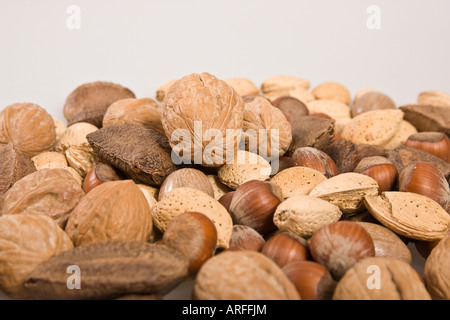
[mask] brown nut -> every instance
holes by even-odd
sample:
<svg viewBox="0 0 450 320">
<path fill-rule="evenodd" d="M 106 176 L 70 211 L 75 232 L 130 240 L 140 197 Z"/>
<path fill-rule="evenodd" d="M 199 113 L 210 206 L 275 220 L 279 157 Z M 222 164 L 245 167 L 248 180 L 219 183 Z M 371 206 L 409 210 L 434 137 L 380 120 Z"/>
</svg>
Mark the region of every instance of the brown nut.
<svg viewBox="0 0 450 320">
<path fill-rule="evenodd" d="M 431 252 L 426 260 L 424 268 L 424 275 L 423 275 L 426 286 L 432 298 L 436 300 L 450 300 L 450 270 L 449 266 L 450 262 L 450 236 L 448 236 L 441 240 Z"/>
<path fill-rule="evenodd" d="M 366 175 L 374 179 L 378 184 L 379 190 L 379 194 L 385 191 L 391 191 L 396 189 L 397 180 L 398 174 L 396 166 L 389 160 L 387 158 L 379 156 L 374 156 L 372 157 L 366 157 L 361 160 L 355 168 L 354 172 Z"/>
<path fill-rule="evenodd" d="M 96 81 L 98 82 L 86 83 L 81 85 L 72 91 L 66 99 L 63 110 L 65 118 L 68 122 L 69 126 L 78 122 L 87 122 L 92 124 L 98 128 L 101 128 L 104 115 L 109 106 L 116 101 L 128 98 L 135 98 L 134 93 L 128 89 L 118 84 L 108 82 Z"/>
<path fill-rule="evenodd" d="M 296 261 L 302 261 L 310 259 L 308 245 L 305 239 L 299 237 L 291 233 L 286 232 L 282 232 L 273 235 L 267 240 L 261 250 L 263 254 L 270 258 L 281 268 L 290 263 Z"/>
<path fill-rule="evenodd" d="M 96 187 L 84 196 L 69 216 L 65 230 L 69 235 L 75 246 L 108 241 L 147 241 L 152 231 L 152 218 L 150 208 L 144 195 L 132 180 L 122 180 L 118 181 L 111 181 L 105 182 Z"/>
<path fill-rule="evenodd" d="M 424 258 L 427 259 L 431 252 L 434 248 L 439 243 L 441 239 L 437 239 L 439 240 L 429 241 L 424 241 L 416 240 L 414 241 L 414 245 L 419 254 Z M 450 236 L 450 228 L 447 233 L 446 237 Z"/>
<path fill-rule="evenodd" d="M 214 191 L 209 179 L 204 173 L 199 170 L 190 168 L 182 168 L 175 171 L 168 175 L 164 180 L 159 190 L 158 199 L 161 200 L 163 196 L 172 190 L 179 187 L 187 187 L 197 189 L 204 192 L 210 196 L 214 198 Z"/>
<path fill-rule="evenodd" d="M 250 227 L 243 225 L 239 225 L 235 224 L 233 227 L 232 234 L 230 239 L 229 250 L 244 250 L 257 251 L 261 251 L 261 250 L 265 243 L 265 239 L 257 231 Z"/>
<path fill-rule="evenodd" d="M 371 91 L 361 95 L 353 105 L 351 109 L 352 117 L 355 117 L 360 114 L 371 110 L 390 109 L 395 109 L 396 105 L 392 99 L 387 95 L 383 93 L 374 91 Z"/>
<path fill-rule="evenodd" d="M 162 122 L 164 130 L 174 153 L 181 158 L 183 162 L 199 164 L 210 167 L 218 167 L 226 163 L 231 152 L 235 154 L 240 140 L 243 117 L 244 101 L 229 84 L 207 73 L 191 74 L 180 79 L 174 83 L 166 93 L 162 105 Z"/>
<path fill-rule="evenodd" d="M 309 111 L 305 104 L 298 99 L 294 97 L 288 96 L 282 96 L 272 101 L 272 106 L 276 107 L 282 111 L 288 121 L 291 123 L 295 122 L 298 117 L 308 115 Z"/>
<path fill-rule="evenodd" d="M 442 91 L 436 90 L 428 90 L 430 91 L 425 91 L 420 93 L 416 101 L 420 104 L 436 106 L 450 107 L 450 94 Z"/>
<path fill-rule="evenodd" d="M 343 103 L 349 105 L 351 101 L 351 95 L 348 89 L 343 85 L 339 83 L 330 81 L 332 82 L 325 82 L 318 85 L 311 91 L 315 98 L 319 100 L 322 99 L 335 100 Z"/>
<path fill-rule="evenodd" d="M 31 159 L 28 157 L 15 151 L 12 144 L 8 143 L 9 144 L 0 144 L 0 203 L 5 193 L 13 186 L 15 182 L 21 179 L 27 175 L 37 171 Z"/>
<path fill-rule="evenodd" d="M 370 257 L 375 255 L 375 250 L 374 243 L 369 233 L 361 226 L 355 222 L 343 221 L 338 221 L 322 227 L 312 235 L 309 245 L 311 256 L 317 262 L 327 267 L 334 279 L 339 280 L 345 273 L 349 269 L 358 261 L 366 257 Z"/>
<path fill-rule="evenodd" d="M 196 300 L 299 300 L 300 297 L 295 287 L 279 267 L 272 260 L 261 253 L 253 251 L 245 251 L 241 250 L 237 251 L 226 250 L 206 261 L 196 277 L 193 290 L 193 298 Z"/>
<path fill-rule="evenodd" d="M 442 106 L 436 106 L 419 104 L 417 105 L 409 105 L 401 106 L 400 108 L 404 113 L 404 119 L 410 122 L 420 132 L 426 131 L 431 132 L 443 132 L 450 136 L 450 108 Z"/>
<path fill-rule="evenodd" d="M 441 132 L 419 132 L 408 137 L 408 138 L 404 145 L 407 147 L 414 148 L 427 152 L 444 160 L 445 161 L 450 162 L 450 141 L 449 137 L 445 134 Z"/>
<path fill-rule="evenodd" d="M 277 158 L 285 153 L 288 149 L 292 140 L 291 124 L 279 108 L 273 107 L 269 101 L 262 97 L 257 97 L 250 102 L 245 103 L 243 125 L 243 139 L 247 151 L 256 153 L 268 159 Z"/>
<path fill-rule="evenodd" d="M 327 269 L 321 264 L 311 261 L 295 261 L 285 265 L 282 269 L 283 271 L 295 286 L 303 301 L 304 300 L 330 300 L 333 294 L 336 283 Z"/>
<path fill-rule="evenodd" d="M 0 217 L 0 290 L 12 298 L 19 299 L 30 298 L 23 286 L 24 280 L 37 266 L 51 257 L 59 253 L 73 248 L 73 244 L 67 234 L 50 217 L 43 215 L 20 214 L 18 215 L 7 215 Z"/>
<path fill-rule="evenodd" d="M 442 172 L 433 165 L 426 162 L 416 162 L 409 165 L 402 169 L 399 176 L 399 180 L 398 191 L 411 192 L 426 196 L 434 200 L 446 210 L 450 205 L 450 191 L 449 186 Z"/>
<path fill-rule="evenodd" d="M 82 186 L 85 193 L 87 193 L 94 188 L 99 185 L 105 182 L 109 181 L 113 181 L 125 179 L 119 171 L 113 167 L 107 164 L 103 163 L 97 163 L 87 174 L 83 182 Z"/>
<path fill-rule="evenodd" d="M 270 182 L 254 180 L 246 182 L 237 188 L 230 203 L 229 210 L 235 224 L 241 224 L 251 227 L 263 235 L 267 234 L 275 230 L 275 226 L 273 222 L 273 215 L 277 207 L 283 199 L 281 189 L 276 185 Z"/>
<path fill-rule="evenodd" d="M 157 102 L 150 98 L 143 98 L 139 99 L 133 98 L 119 100 L 111 104 L 106 111 L 102 123 L 103 127 L 112 125 L 129 124 L 140 125 L 158 132 L 159 134 L 164 135 L 164 131 L 161 122 L 161 108 Z"/>
<path fill-rule="evenodd" d="M 375 246 L 375 256 L 385 257 L 397 259 L 401 260 L 411 265 L 412 259 L 411 252 L 406 244 L 402 240 L 399 236 L 387 228 L 377 223 L 365 222 L 355 222 L 363 227 L 370 234 Z"/>
<path fill-rule="evenodd" d="M 282 96 L 290 95 L 290 91 L 296 90 L 298 88 L 308 90 L 310 86 L 310 82 L 308 80 L 300 78 L 294 76 L 284 75 L 276 75 L 264 80 L 261 85 L 261 91 L 266 98 L 272 101 Z"/>
<path fill-rule="evenodd" d="M 359 261 L 341 278 L 336 287 L 333 296 L 332 300 L 430 300 L 430 296 L 426 289 L 424 284 L 418 273 L 410 265 L 403 261 L 384 257 L 369 257 Z"/>
<path fill-rule="evenodd" d="M 190 275 L 195 277 L 198 271 L 205 262 L 214 255 L 216 250 L 217 238 L 217 232 L 214 223 L 204 214 L 197 212 L 186 212 L 171 220 L 162 237 L 162 243 L 176 250 L 185 256 L 186 256 L 189 261 L 189 266 L 188 270 Z"/>
<path fill-rule="evenodd" d="M 44 151 L 49 151 L 54 147 L 56 140 L 56 133 L 54 121 L 50 114 L 37 104 L 29 103 L 15 103 L 4 108 L 0 113 L 0 143 L 11 143 L 16 151 L 30 158 Z"/>
<path fill-rule="evenodd" d="M 234 195 L 235 191 L 230 191 L 222 196 L 218 199 L 219 203 L 221 203 L 229 212 L 229 209 L 232 199 Z"/>
<path fill-rule="evenodd" d="M 0 215 L 34 214 L 39 215 L 46 215 L 54 219 L 61 228 L 64 228 L 70 215 L 84 196 L 84 192 L 78 182 L 69 171 L 62 168 L 55 168 L 53 169 L 44 169 L 31 173 L 15 183 L 6 193 L 0 207 Z"/>
<path fill-rule="evenodd" d="M 336 165 L 329 155 L 322 151 L 315 148 L 309 147 L 303 147 L 295 150 L 292 156 L 292 160 L 296 166 L 302 166 L 311 168 L 316 170 L 323 174 L 327 178 L 337 175 L 339 173 Z"/>
<path fill-rule="evenodd" d="M 323 99 L 319 100 L 315 100 L 308 103 L 307 106 L 310 115 L 316 116 L 320 116 L 338 121 L 338 120 L 349 119 L 351 118 L 351 111 L 350 107 L 346 104 L 336 100 L 332 100 Z"/>
</svg>

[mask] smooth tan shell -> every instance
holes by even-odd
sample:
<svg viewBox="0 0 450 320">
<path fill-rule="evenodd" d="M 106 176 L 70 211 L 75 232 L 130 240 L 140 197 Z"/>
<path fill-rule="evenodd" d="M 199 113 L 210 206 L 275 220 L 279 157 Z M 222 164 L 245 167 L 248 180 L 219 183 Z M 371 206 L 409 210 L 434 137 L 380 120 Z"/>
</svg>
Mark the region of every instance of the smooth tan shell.
<svg viewBox="0 0 450 320">
<path fill-rule="evenodd" d="M 287 75 L 277 75 L 266 79 L 262 82 L 261 87 L 261 91 L 265 94 L 271 92 L 276 92 L 282 90 L 291 90 L 297 87 L 300 87 L 305 89 L 309 89 L 310 85 L 310 81 L 298 77 Z"/>
<path fill-rule="evenodd" d="M 412 259 L 411 252 L 406 244 L 393 232 L 384 226 L 376 223 L 366 222 L 362 222 L 360 221 L 355 223 L 357 223 L 364 227 L 364 228 L 370 235 L 374 243 L 375 249 L 375 256 L 385 257 L 390 258 L 398 259 L 403 261 L 411 265 Z"/>
<path fill-rule="evenodd" d="M 306 195 L 296 195 L 282 202 L 277 208 L 273 216 L 274 223 L 280 231 L 293 233 L 303 238 L 308 238 L 321 227 L 337 221 L 341 218 L 342 213 L 338 207 L 324 200 Z"/>
<path fill-rule="evenodd" d="M 152 221 L 151 210 L 144 195 L 132 180 L 120 180 L 104 182 L 93 189 L 84 196 L 70 215 L 65 229 L 71 238 L 75 246 L 110 241 L 148 241 L 152 230 Z"/>
<path fill-rule="evenodd" d="M 329 116 L 335 120 L 350 119 L 351 117 L 351 111 L 350 107 L 346 104 L 340 101 L 323 99 L 324 100 L 315 100 L 307 103 L 307 107 L 309 111 L 309 114 L 319 113 L 323 113 Z"/>
<path fill-rule="evenodd" d="M 282 191 L 283 196 L 285 200 L 286 199 L 298 195 L 308 195 L 314 187 L 328 179 L 320 172 L 312 168 L 299 166 L 296 166 L 285 169 L 274 176 L 269 180 L 278 186 Z"/>
<path fill-rule="evenodd" d="M 214 174 L 208 174 L 207 176 L 213 188 L 214 192 L 214 197 L 217 201 L 218 200 L 225 194 L 233 190 L 221 182 L 218 176 Z"/>
<path fill-rule="evenodd" d="M 450 237 L 448 236 L 438 243 L 436 247 L 432 250 L 425 263 L 423 277 L 428 290 L 432 298 L 438 300 L 450 300 Z"/>
<path fill-rule="evenodd" d="M 188 75 L 175 82 L 166 93 L 162 105 L 162 115 L 161 119 L 164 130 L 174 152 L 187 162 L 213 167 L 218 167 L 226 162 L 229 152 L 236 152 L 242 131 L 244 102 L 234 89 L 225 82 L 208 73 Z M 175 136 L 181 134 L 182 139 Z M 212 133 L 213 137 L 207 137 Z"/>
<path fill-rule="evenodd" d="M 314 88 L 311 91 L 317 100 L 318 99 L 336 100 L 341 102 L 347 105 L 351 102 L 351 96 L 349 90 L 343 85 L 337 82 L 329 81 L 331 82 L 324 82 L 318 85 Z"/>
<path fill-rule="evenodd" d="M 222 166 L 218 169 L 218 176 L 221 182 L 234 190 L 246 181 L 255 180 L 265 181 L 270 177 L 271 171 L 271 166 L 269 162 L 257 154 L 242 150 L 238 150 L 234 160 L 233 161 Z"/>
<path fill-rule="evenodd" d="M 450 94 L 447 93 L 442 91 L 434 90 L 428 90 L 430 91 L 425 91 L 420 93 L 418 97 L 417 102 L 420 104 L 437 106 L 450 107 Z"/>
<path fill-rule="evenodd" d="M 259 94 L 259 90 L 257 86 L 250 80 L 245 78 L 230 78 L 225 80 L 225 82 L 229 84 L 230 86 L 234 88 L 238 95 L 242 96 L 251 95 L 257 95 Z"/>
<path fill-rule="evenodd" d="M 152 213 L 154 224 L 160 231 L 164 233 L 172 219 L 185 212 L 200 212 L 209 217 L 216 227 L 218 236 L 217 247 L 224 248 L 228 248 L 233 226 L 232 218 L 228 212 L 217 200 L 205 193 L 199 190 L 185 187 L 180 187 L 173 190 L 165 195 L 157 204 L 152 207 Z"/>
<path fill-rule="evenodd" d="M 391 140 L 392 138 L 397 132 L 403 119 L 403 112 L 398 109 L 386 109 L 384 110 L 374 110 L 365 112 L 353 118 L 351 122 L 347 123 L 345 127 L 340 134 L 343 138 L 351 141 L 356 144 L 369 144 L 382 146 Z"/>
<path fill-rule="evenodd" d="M 196 169 L 190 168 L 182 168 L 173 172 L 166 177 L 161 185 L 159 189 L 158 196 L 158 200 L 161 200 L 165 195 L 171 191 L 176 188 L 183 187 L 187 187 L 200 190 L 206 193 L 210 196 L 214 198 L 214 190 L 207 176 L 201 171 Z"/>
<path fill-rule="evenodd" d="M 295 287 L 279 267 L 272 260 L 261 253 L 252 251 L 225 251 L 209 259 L 201 268 L 195 280 L 193 291 L 193 297 L 197 300 L 300 300 L 300 297 Z"/>
<path fill-rule="evenodd" d="M 423 195 L 407 192 L 390 191 L 392 192 L 384 192 L 379 196 L 365 196 L 364 201 L 365 205 L 369 212 L 380 222 L 395 233 L 412 239 L 430 241 L 444 238 L 448 230 L 450 222 L 450 216 L 437 202 Z"/>
<path fill-rule="evenodd" d="M 37 266 L 51 257 L 59 253 L 73 248 L 73 245 L 68 235 L 50 217 L 43 215 L 19 214 L 21 215 L 7 215 L 0 217 L 0 290 L 12 298 L 19 299 L 29 298 L 22 284 L 25 279 Z"/>
<path fill-rule="evenodd" d="M 352 172 L 348 172 L 346 173 L 342 173 L 330 178 L 314 187 L 309 194 L 311 196 L 320 198 L 338 206 L 344 214 L 359 212 L 364 209 L 364 205 L 363 201 L 365 196 L 378 195 L 378 183 L 372 178 L 366 175 Z"/>
<path fill-rule="evenodd" d="M 418 131 L 411 123 L 405 120 L 402 120 L 399 125 L 398 130 L 389 141 L 382 146 L 386 149 L 393 149 L 404 144 L 411 135 L 417 133 Z"/>
<path fill-rule="evenodd" d="M 271 158 L 281 156 L 286 153 L 292 141 L 292 132 L 291 125 L 281 110 L 273 106 L 266 98 L 261 97 L 257 97 L 251 101 L 245 104 L 243 128 L 246 141 L 246 147 L 248 151 L 264 155 Z"/>
<path fill-rule="evenodd" d="M 367 87 L 369 88 L 364 88 L 359 90 L 355 95 L 353 101 L 353 106 L 359 98 L 365 94 L 371 92 L 378 92 L 380 91 L 374 88 L 371 88 Z"/>
<path fill-rule="evenodd" d="M 333 296 L 333 300 L 430 300 L 430 296 L 425 287 L 418 273 L 407 263 L 400 260 L 381 257 L 369 257 L 361 260 L 348 270 L 338 283 Z M 373 287 L 375 277 L 379 277 L 379 288 Z"/>
<path fill-rule="evenodd" d="M 12 143 L 15 150 L 29 157 L 32 157 L 44 151 L 49 151 L 53 148 L 56 141 L 56 133 L 55 124 L 50 114 L 44 109 L 38 105 L 33 103 L 15 103 L 4 108 L 0 113 L 0 143 Z"/>
<path fill-rule="evenodd" d="M 174 79 L 167 82 L 161 86 L 156 90 L 156 100 L 160 102 L 162 102 L 168 89 L 178 80 L 176 79 Z"/>
</svg>

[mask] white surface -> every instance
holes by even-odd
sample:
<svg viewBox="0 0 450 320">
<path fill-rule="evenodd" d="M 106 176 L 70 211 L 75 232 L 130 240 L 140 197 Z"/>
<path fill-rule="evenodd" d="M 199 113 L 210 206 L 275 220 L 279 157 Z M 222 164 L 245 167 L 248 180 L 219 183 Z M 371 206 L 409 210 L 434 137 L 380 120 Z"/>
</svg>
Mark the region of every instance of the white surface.
<svg viewBox="0 0 450 320">
<path fill-rule="evenodd" d="M 450 1 L 444 0 L 370 0 L 196 0 L 95 0 L 42 0 L 36 1 L 12 0 L 0 0 L 0 109 L 14 102 L 33 101 L 45 108 L 54 116 L 62 119 L 62 107 L 68 94 L 82 83 L 99 80 L 117 82 L 133 90 L 138 97 L 154 97 L 157 88 L 168 81 L 192 73 L 209 72 L 222 79 L 245 76 L 259 86 L 265 78 L 278 74 L 287 74 L 309 79 L 313 87 L 323 81 L 339 81 L 348 87 L 353 95 L 363 87 L 374 87 L 390 95 L 398 105 L 413 102 L 421 91 L 432 89 L 450 91 L 450 52 L 448 38 L 450 31 Z M 366 11 L 370 5 L 378 5 L 380 9 L 381 30 L 369 30 L 366 23 L 370 16 Z M 71 4 L 80 7 L 80 30 L 69 30 L 65 24 L 71 15 L 65 11 Z"/>
</svg>

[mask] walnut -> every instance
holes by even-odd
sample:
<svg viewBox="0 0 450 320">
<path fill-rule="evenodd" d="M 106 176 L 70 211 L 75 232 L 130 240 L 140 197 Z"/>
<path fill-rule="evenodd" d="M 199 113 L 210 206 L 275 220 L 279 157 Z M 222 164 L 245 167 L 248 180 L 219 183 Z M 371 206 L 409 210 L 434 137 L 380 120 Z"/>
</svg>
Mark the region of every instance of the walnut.
<svg viewBox="0 0 450 320">
<path fill-rule="evenodd" d="M 162 122 L 165 133 L 170 142 L 172 149 L 184 162 L 200 164 L 211 167 L 217 167 L 225 163 L 228 154 L 237 150 L 242 132 L 244 101 L 229 84 L 207 73 L 188 75 L 175 82 L 167 92 L 162 103 Z"/>
<path fill-rule="evenodd" d="M 450 236 L 448 236 L 441 240 L 431 252 L 425 263 L 424 270 L 424 275 L 423 275 L 426 286 L 431 296 L 435 300 L 450 300 Z"/>
<path fill-rule="evenodd" d="M 70 215 L 65 229 L 71 238 L 75 246 L 108 241 L 148 241 L 153 227 L 151 211 L 146 198 L 137 185 L 132 180 L 106 181 L 94 188 L 84 196 Z"/>
<path fill-rule="evenodd" d="M 292 140 L 292 136 L 291 125 L 284 115 L 281 110 L 273 106 L 266 98 L 261 97 L 257 97 L 251 101 L 245 104 L 244 115 L 244 123 L 243 128 L 245 138 L 246 150 L 256 153 L 269 158 L 282 156 L 288 149 Z M 266 150 L 261 150 L 262 147 Z"/>
<path fill-rule="evenodd" d="M 152 99 L 148 98 L 136 99 L 130 98 L 128 99 L 124 99 L 114 102 L 107 110 L 103 119 L 103 127 L 114 125 L 126 124 L 141 125 L 147 128 L 153 129 L 164 136 L 164 131 L 161 122 L 161 109 L 158 103 Z"/>
<path fill-rule="evenodd" d="M 42 215 L 19 214 L 21 215 L 7 215 L 0 217 L 0 290 L 12 298 L 19 299 L 29 298 L 23 286 L 23 282 L 26 278 L 37 266 L 51 257 L 66 250 L 73 248 L 73 244 L 67 234 L 49 216 Z"/>
<path fill-rule="evenodd" d="M 64 227 L 70 214 L 75 207 L 84 195 L 84 193 L 79 183 L 70 172 L 62 168 L 49 168 L 37 171 L 26 176 L 17 182 L 6 192 L 3 200 L 0 206 L 0 214 L 6 215 L 13 214 L 26 214 L 47 215 L 55 220 L 60 227 Z"/>
<path fill-rule="evenodd" d="M 82 177 L 85 177 L 86 175 L 98 161 L 96 154 L 89 143 L 86 137 L 88 134 L 98 130 L 97 126 L 84 122 L 79 122 L 68 127 L 56 144 L 55 149 L 58 152 L 63 153 L 66 157 L 70 167 L 74 168 Z"/>
<path fill-rule="evenodd" d="M 29 157 L 36 155 L 44 151 L 50 151 L 54 146 L 56 139 L 55 125 L 52 117 L 41 107 L 32 103 L 17 103 L 8 106 L 0 112 L 0 143 L 12 143 L 15 150 Z"/>
</svg>

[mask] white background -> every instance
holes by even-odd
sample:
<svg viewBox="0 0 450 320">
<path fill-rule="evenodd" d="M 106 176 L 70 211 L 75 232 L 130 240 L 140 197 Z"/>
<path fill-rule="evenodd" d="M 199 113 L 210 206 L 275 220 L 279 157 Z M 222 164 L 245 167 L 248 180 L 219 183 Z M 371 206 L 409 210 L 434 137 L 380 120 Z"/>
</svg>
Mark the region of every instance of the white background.
<svg viewBox="0 0 450 320">
<path fill-rule="evenodd" d="M 266 78 L 279 74 L 293 75 L 311 80 L 312 88 L 323 81 L 337 81 L 347 86 L 353 95 L 362 88 L 372 87 L 390 95 L 398 105 L 415 102 L 420 92 L 432 89 L 450 92 L 450 0 L 372 0 L 302 0 L 170 0 L 129 0 L 125 1 L 59 0 L 0 0 L 0 109 L 15 102 L 33 102 L 39 104 L 55 117 L 63 120 L 62 108 L 69 93 L 82 83 L 101 80 L 116 82 L 129 88 L 139 97 L 154 97 L 157 88 L 168 81 L 192 73 L 208 72 L 222 79 L 241 77 L 250 78 L 258 87 Z M 381 8 L 381 30 L 367 29 L 367 9 L 372 4 Z M 81 30 L 70 30 L 66 24 L 70 16 L 66 10 L 72 4 L 80 7 Z M 421 272 L 423 260 L 415 254 L 414 266 Z M 190 291 L 180 291 L 182 297 Z M 181 297 L 175 294 L 170 297 Z"/>
</svg>

